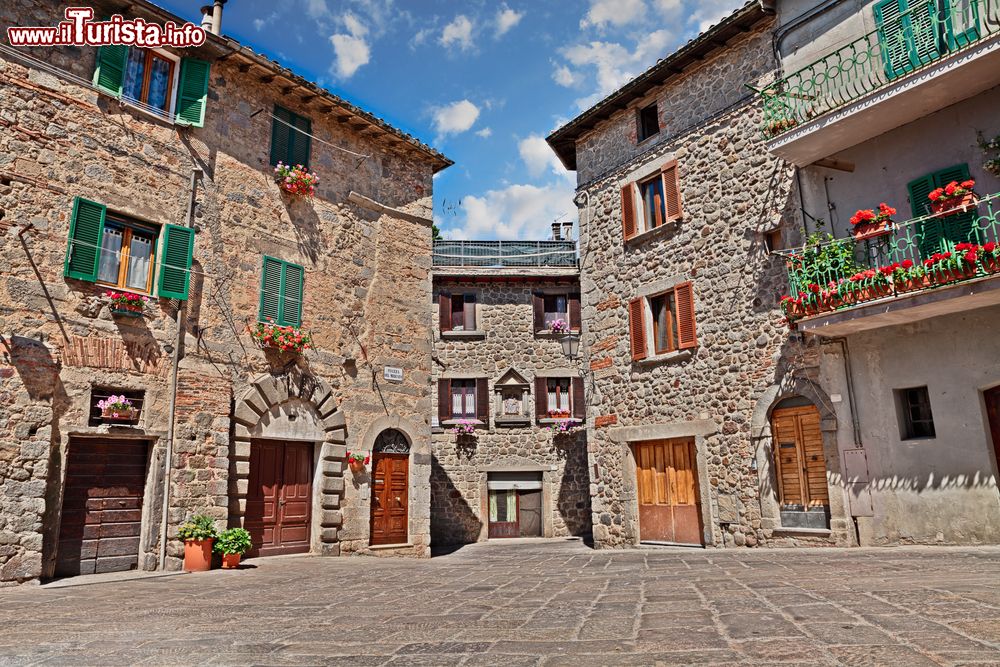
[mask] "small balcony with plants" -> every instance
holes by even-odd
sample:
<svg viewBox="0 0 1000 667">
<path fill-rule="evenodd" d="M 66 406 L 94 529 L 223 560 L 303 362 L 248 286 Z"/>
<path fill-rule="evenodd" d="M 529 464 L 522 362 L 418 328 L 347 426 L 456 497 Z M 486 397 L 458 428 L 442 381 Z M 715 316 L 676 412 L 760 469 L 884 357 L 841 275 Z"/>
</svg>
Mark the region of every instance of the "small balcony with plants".
<svg viewBox="0 0 1000 667">
<path fill-rule="evenodd" d="M 877 208 L 859 211 L 852 217 L 852 236 L 838 239 L 818 233 L 812 234 L 803 248 L 779 251 L 786 261 L 790 294 L 782 298 L 781 307 L 792 328 L 822 336 L 837 336 L 1000 304 L 1000 193 L 979 197 L 973 192 L 974 182 L 955 182 L 929 193 L 929 212 L 922 217 L 900 222 L 893 220 L 895 209 L 884 202 Z"/>
<path fill-rule="evenodd" d="M 871 5 L 872 18 L 876 29 L 852 40 L 757 91 L 762 98 L 764 113 L 762 131 L 773 153 L 802 167 L 975 95 L 1000 84 L 1000 0 L 934 0 L 924 1 L 884 0 Z M 785 57 L 786 65 L 794 56 Z"/>
</svg>

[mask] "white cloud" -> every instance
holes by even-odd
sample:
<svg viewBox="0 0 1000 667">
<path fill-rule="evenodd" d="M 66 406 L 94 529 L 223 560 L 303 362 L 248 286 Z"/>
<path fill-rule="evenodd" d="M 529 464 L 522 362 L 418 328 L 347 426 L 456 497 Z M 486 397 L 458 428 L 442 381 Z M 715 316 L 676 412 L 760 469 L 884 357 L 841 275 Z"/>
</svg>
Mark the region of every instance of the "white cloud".
<svg viewBox="0 0 1000 667">
<path fill-rule="evenodd" d="M 618 27 L 628 24 L 642 16 L 646 8 L 643 0 L 591 0 L 590 8 L 580 23 L 581 28 L 595 27 L 601 28 L 608 24 Z"/>
<path fill-rule="evenodd" d="M 480 113 L 479 108 L 467 99 L 464 99 L 433 110 L 433 119 L 436 131 L 440 137 L 450 134 L 458 134 L 469 130 L 474 124 Z"/>
<path fill-rule="evenodd" d="M 450 23 L 445 26 L 439 39 L 439 43 L 446 48 L 456 45 L 463 51 L 471 49 L 473 45 L 472 36 L 473 24 L 465 15 L 458 15 Z"/>
<path fill-rule="evenodd" d="M 524 16 L 524 12 L 518 12 L 510 8 L 504 3 L 498 11 L 495 20 L 496 27 L 495 32 L 495 37 L 499 38 L 505 34 L 519 23 Z"/>
<path fill-rule="evenodd" d="M 409 43 L 410 48 L 413 49 L 426 43 L 427 40 L 435 30 L 434 28 L 425 28 L 416 32 L 411 39 Z"/>
<path fill-rule="evenodd" d="M 488 138 L 492 136 L 492 130 L 490 127 L 486 127 L 475 132 L 476 135 L 482 138 Z"/>
<path fill-rule="evenodd" d="M 255 28 L 258 32 L 261 31 L 266 24 L 266 20 L 259 18 L 253 20 L 253 24 Z"/>
<path fill-rule="evenodd" d="M 479 239 L 544 239 L 549 237 L 551 222 L 577 219 L 577 208 L 573 202 L 574 190 L 572 185 L 560 182 L 552 184 L 541 186 L 525 184 L 515 184 L 499 190 L 491 190 L 480 196 L 467 196 L 462 199 L 459 213 L 460 221 L 444 230 L 449 238 Z"/>
<path fill-rule="evenodd" d="M 687 20 L 688 25 L 696 26 L 698 31 L 702 32 L 728 15 L 744 3 L 740 0 L 703 0 L 692 5 L 689 9 Z M 669 4 L 670 0 L 658 0 L 663 3 Z"/>
<path fill-rule="evenodd" d="M 369 29 L 355 16 L 349 12 L 340 17 L 340 21 L 346 29 L 347 33 L 338 33 L 329 37 L 335 52 L 335 60 L 330 69 L 331 73 L 341 79 L 349 78 L 362 66 L 369 62 L 371 53 L 366 37 Z"/>
<path fill-rule="evenodd" d="M 327 17 L 330 15 L 330 11 L 326 3 L 326 0 L 306 0 L 306 12 L 309 17 L 313 19 L 318 19 Z"/>
<path fill-rule="evenodd" d="M 572 176 L 565 169 L 543 137 L 539 135 L 531 135 L 519 141 L 518 146 L 519 154 L 530 176 L 537 178 L 547 171 L 558 176 L 568 178 L 571 182 Z"/>
<path fill-rule="evenodd" d="M 553 72 L 553 80 L 558 84 L 565 87 L 574 87 L 578 82 L 578 75 L 565 65 L 557 66 L 556 67 Z"/>
<path fill-rule="evenodd" d="M 666 47 L 674 38 L 673 33 L 665 28 L 643 36 L 636 45 L 635 50 L 631 51 L 619 43 L 594 40 L 584 44 L 578 44 L 562 49 L 561 53 L 569 63 L 577 68 L 592 68 L 596 83 L 596 92 L 577 101 L 579 108 L 585 108 L 620 87 L 665 54 Z"/>
<path fill-rule="evenodd" d="M 348 12 L 341 19 L 345 27 L 350 34 L 356 37 L 364 37 L 368 32 L 367 27 L 356 17 L 352 13 Z"/>
</svg>

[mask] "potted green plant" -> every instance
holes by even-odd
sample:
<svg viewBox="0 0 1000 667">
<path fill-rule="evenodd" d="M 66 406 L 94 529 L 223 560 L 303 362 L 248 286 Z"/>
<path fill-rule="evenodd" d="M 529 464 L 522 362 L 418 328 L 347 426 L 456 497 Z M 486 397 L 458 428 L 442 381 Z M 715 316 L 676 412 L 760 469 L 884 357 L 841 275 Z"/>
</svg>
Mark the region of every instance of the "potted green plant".
<svg viewBox="0 0 1000 667">
<path fill-rule="evenodd" d="M 98 401 L 98 406 L 101 411 L 101 420 L 107 422 L 127 422 L 137 420 L 140 411 L 133 405 L 132 401 L 123 395 L 111 395 L 105 399 Z"/>
<path fill-rule="evenodd" d="M 355 474 L 358 474 L 363 471 L 370 461 L 370 457 L 358 452 L 347 452 L 346 456 L 350 470 Z"/>
<path fill-rule="evenodd" d="M 238 567 L 242 555 L 246 553 L 251 547 L 251 537 L 248 531 L 240 527 L 234 527 L 226 530 L 219 534 L 214 545 L 214 551 L 222 555 L 222 569 L 234 569 Z"/>
<path fill-rule="evenodd" d="M 199 572 L 209 570 L 211 566 L 211 555 L 214 541 L 217 537 L 217 532 L 214 526 L 214 519 L 205 515 L 195 515 L 182 525 L 177 534 L 185 543 L 184 556 L 184 570 L 191 572 Z"/>
</svg>

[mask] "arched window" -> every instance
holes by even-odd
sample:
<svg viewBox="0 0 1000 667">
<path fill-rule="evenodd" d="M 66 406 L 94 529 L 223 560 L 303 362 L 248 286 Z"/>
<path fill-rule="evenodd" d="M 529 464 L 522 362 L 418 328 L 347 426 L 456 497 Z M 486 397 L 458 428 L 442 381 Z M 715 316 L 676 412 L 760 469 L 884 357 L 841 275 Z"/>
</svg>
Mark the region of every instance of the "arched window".
<svg viewBox="0 0 1000 667">
<path fill-rule="evenodd" d="M 408 440 L 402 432 L 396 429 L 386 429 L 377 436 L 373 449 L 376 453 L 399 454 L 408 454 L 410 449 L 410 445 Z"/>
</svg>

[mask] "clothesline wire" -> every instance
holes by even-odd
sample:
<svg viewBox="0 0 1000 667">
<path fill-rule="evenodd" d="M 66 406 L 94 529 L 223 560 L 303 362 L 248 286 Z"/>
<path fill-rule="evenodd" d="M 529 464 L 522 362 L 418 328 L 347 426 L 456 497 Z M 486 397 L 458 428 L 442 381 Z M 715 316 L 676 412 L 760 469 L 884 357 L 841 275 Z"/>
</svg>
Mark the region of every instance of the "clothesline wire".
<svg viewBox="0 0 1000 667">
<path fill-rule="evenodd" d="M 332 148 L 357 157 L 362 160 L 371 158 L 372 154 L 363 154 L 352 151 L 334 144 L 301 129 L 274 115 L 274 114 L 263 109 L 261 109 L 248 116 L 251 118 L 262 112 L 274 120 L 297 132 Z"/>
</svg>

